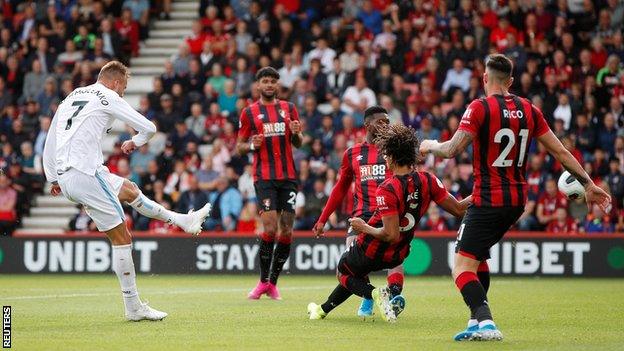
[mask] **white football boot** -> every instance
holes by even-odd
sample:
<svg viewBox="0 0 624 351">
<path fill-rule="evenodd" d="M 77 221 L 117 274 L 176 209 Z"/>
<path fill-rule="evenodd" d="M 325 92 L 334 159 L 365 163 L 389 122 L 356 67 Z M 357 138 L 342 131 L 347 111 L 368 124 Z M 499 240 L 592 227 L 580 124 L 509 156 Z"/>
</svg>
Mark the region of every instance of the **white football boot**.
<svg viewBox="0 0 624 351">
<path fill-rule="evenodd" d="M 176 224 L 182 229 L 186 232 L 193 235 L 199 235 L 202 229 L 201 227 L 205 220 L 210 214 L 212 207 L 210 203 L 206 203 L 202 208 L 196 211 L 192 210 L 186 215 L 182 214 L 178 219 Z"/>
<path fill-rule="evenodd" d="M 145 302 L 140 304 L 139 308 L 133 311 L 127 311 L 125 316 L 127 320 L 132 321 L 139 321 L 143 320 L 158 321 L 162 320 L 169 315 L 165 312 L 159 311 L 154 309 L 149 306 L 147 302 Z"/>
</svg>

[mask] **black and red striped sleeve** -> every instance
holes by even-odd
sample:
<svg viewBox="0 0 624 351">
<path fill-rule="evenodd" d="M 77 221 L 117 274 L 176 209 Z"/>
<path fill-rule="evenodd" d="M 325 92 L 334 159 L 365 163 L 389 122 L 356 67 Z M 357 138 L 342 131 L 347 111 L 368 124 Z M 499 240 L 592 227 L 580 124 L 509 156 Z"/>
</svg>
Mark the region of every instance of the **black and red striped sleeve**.
<svg viewBox="0 0 624 351">
<path fill-rule="evenodd" d="M 294 121 L 298 121 L 300 120 L 297 108 L 296 107 L 293 103 L 289 102 L 290 118 Z"/>
<path fill-rule="evenodd" d="M 536 138 L 537 137 L 541 136 L 547 133 L 550 129 L 547 122 L 544 117 L 542 112 L 540 109 L 533 105 L 531 105 L 532 112 L 532 116 L 534 119 L 535 130 L 533 131 Z"/>
<path fill-rule="evenodd" d="M 379 214 L 380 217 L 385 217 L 399 214 L 399 202 L 400 200 L 397 196 L 396 192 L 393 188 L 390 182 L 384 182 L 376 191 L 376 210 Z"/>
<path fill-rule="evenodd" d="M 330 215 L 335 211 L 345 198 L 353 180 L 353 169 L 351 165 L 351 161 L 348 155 L 349 154 L 348 150 L 344 152 L 342 162 L 339 173 L 339 179 L 333 188 L 326 204 L 319 218 L 318 222 L 326 223 Z"/>
<path fill-rule="evenodd" d="M 430 196 L 431 199 L 438 204 L 444 201 L 449 195 L 448 191 L 440 180 L 435 175 L 431 174 L 428 180 L 431 182 L 429 188 L 431 193 Z"/>
<path fill-rule="evenodd" d="M 244 141 L 248 140 L 251 135 L 251 130 L 252 126 L 250 124 L 250 120 L 251 120 L 248 115 L 248 108 L 244 108 L 241 113 L 239 121 L 239 123 L 238 138 L 242 138 Z"/>
<path fill-rule="evenodd" d="M 460 122 L 458 129 L 466 132 L 474 136 L 477 135 L 482 124 L 484 119 L 485 113 L 483 106 L 483 102 L 479 99 L 473 100 L 464 113 Z"/>
</svg>

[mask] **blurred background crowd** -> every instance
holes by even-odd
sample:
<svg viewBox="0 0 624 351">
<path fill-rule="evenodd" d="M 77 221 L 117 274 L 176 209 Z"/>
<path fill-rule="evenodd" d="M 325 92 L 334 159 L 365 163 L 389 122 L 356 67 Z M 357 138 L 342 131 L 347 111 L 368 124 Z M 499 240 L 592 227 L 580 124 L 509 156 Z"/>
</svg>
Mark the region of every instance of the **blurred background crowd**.
<svg viewBox="0 0 624 351">
<path fill-rule="evenodd" d="M 257 69 L 270 65 L 281 73 L 281 98 L 296 104 L 305 130 L 304 146 L 294 152 L 300 185 L 296 200 L 296 229 L 309 230 L 319 216 L 335 181 L 344 150 L 365 138 L 363 110 L 376 103 L 388 109 L 391 122 L 413 126 L 421 138 L 448 140 L 454 133 L 468 102 L 483 95 L 484 56 L 494 52 L 507 54 L 515 63 L 513 93 L 528 98 L 543 111 L 552 129 L 597 183 L 612 193 L 613 209 L 607 216 L 579 201 L 569 201 L 557 190 L 556 181 L 563 168 L 536 143 L 529 147 L 529 201 L 516 229 L 560 233 L 595 233 L 624 231 L 624 39 L 624 1 L 552 0 L 313 1 L 299 0 L 253 1 L 203 1 L 190 36 L 181 41 L 178 53 L 164 64 L 164 73 L 154 79 L 152 92 L 141 98 L 139 111 L 156 124 L 159 131 L 150 143 L 128 157 L 121 152 L 120 143 L 131 136 L 131 130 L 123 134 L 105 163 L 111 171 L 135 181 L 146 195 L 172 209 L 184 212 L 210 201 L 216 210 L 205 224 L 206 230 L 251 231 L 259 229 L 250 160 L 235 153 L 239 111 L 258 97 L 253 78 Z M 0 1 L 0 213 L 0 228 L 14 228 L 31 207 L 33 196 L 44 191 L 41 156 L 50 121 L 60 101 L 76 87 L 93 83 L 101 65 L 114 58 L 126 63 L 139 54 L 143 40 L 149 36 L 150 18 L 168 19 L 171 1 L 119 0 Z M 472 192 L 471 152 L 467 152 L 450 161 L 429 157 L 418 167 L 435 173 L 455 197 L 466 197 Z M 423 230 L 455 230 L 459 223 L 434 205 L 420 223 Z M 176 229 L 140 216 L 126 209 L 133 229 L 166 232 Z M 344 229 L 352 207 L 352 196 L 347 196 L 341 210 L 329 219 L 331 228 Z M 95 229 L 83 211 L 70 222 L 73 230 Z"/>
</svg>

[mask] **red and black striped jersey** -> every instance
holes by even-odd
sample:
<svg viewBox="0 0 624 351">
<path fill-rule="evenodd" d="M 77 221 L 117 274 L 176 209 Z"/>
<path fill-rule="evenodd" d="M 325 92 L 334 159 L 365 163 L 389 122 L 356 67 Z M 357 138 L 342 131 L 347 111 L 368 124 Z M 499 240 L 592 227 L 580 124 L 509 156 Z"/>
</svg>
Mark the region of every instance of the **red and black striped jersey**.
<svg viewBox="0 0 624 351">
<path fill-rule="evenodd" d="M 354 182 L 354 200 L 352 216 L 357 217 L 363 217 L 367 219 L 373 215 L 374 207 L 375 195 L 378 186 L 392 175 L 391 171 L 387 170 L 387 164 L 382 154 L 378 152 L 377 147 L 373 144 L 363 142 L 355 145 L 346 150 L 343 156 L 340 172 L 340 177 L 349 182 Z"/>
<path fill-rule="evenodd" d="M 459 129 L 473 135 L 473 160 L 474 174 L 473 205 L 478 206 L 491 207 L 514 206 L 524 206 L 527 198 L 526 168 L 528 149 L 534 137 L 538 137 L 548 132 L 549 128 L 541 111 L 526 99 L 511 95 L 493 95 L 488 97 L 474 100 L 468 107 L 461 120 Z"/>
<path fill-rule="evenodd" d="M 367 257 L 373 260 L 380 260 L 384 262 L 399 264 L 408 256 L 414 232 L 422 216 L 426 213 L 431 201 L 440 203 L 447 198 L 448 193 L 441 181 L 434 175 L 427 172 L 420 172 L 415 171 L 402 176 L 393 176 L 382 183 L 378 188 L 375 196 L 376 208 L 373 216 L 368 223 L 374 227 L 382 227 L 382 217 L 399 215 L 399 226 L 400 236 L 398 240 L 394 242 L 381 241 L 370 235 L 362 233 L 358 235 L 357 244 L 361 246 Z"/>
<path fill-rule="evenodd" d="M 253 169 L 254 181 L 263 180 L 296 180 L 297 176 L 294 163 L 291 138 L 292 134 L 289 125 L 291 121 L 299 121 L 299 116 L 294 104 L 278 99 L 276 104 L 264 104 L 258 101 L 243 109 L 240 118 L 238 136 L 246 141 L 253 135 L 264 135 L 264 140 L 260 148 L 253 152 Z"/>
</svg>

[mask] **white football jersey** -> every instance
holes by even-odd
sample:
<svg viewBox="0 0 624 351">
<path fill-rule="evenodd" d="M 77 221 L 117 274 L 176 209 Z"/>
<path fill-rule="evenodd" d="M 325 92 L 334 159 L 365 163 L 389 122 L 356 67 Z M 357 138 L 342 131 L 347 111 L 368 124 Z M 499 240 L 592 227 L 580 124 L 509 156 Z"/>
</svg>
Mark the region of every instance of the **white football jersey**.
<svg viewBox="0 0 624 351">
<path fill-rule="evenodd" d="M 50 182 L 56 181 L 58 174 L 65 172 L 70 168 L 74 168 L 88 175 L 95 175 L 96 169 L 103 164 L 102 139 L 109 130 L 114 120 L 118 119 L 128 124 L 138 132 L 132 139 L 137 146 L 144 145 L 157 132 L 154 124 L 132 108 L 127 102 L 114 91 L 99 83 L 95 83 L 89 86 L 78 88 L 67 96 L 57 109 L 48 133 L 44 149 L 43 160 L 46 177 Z"/>
</svg>

